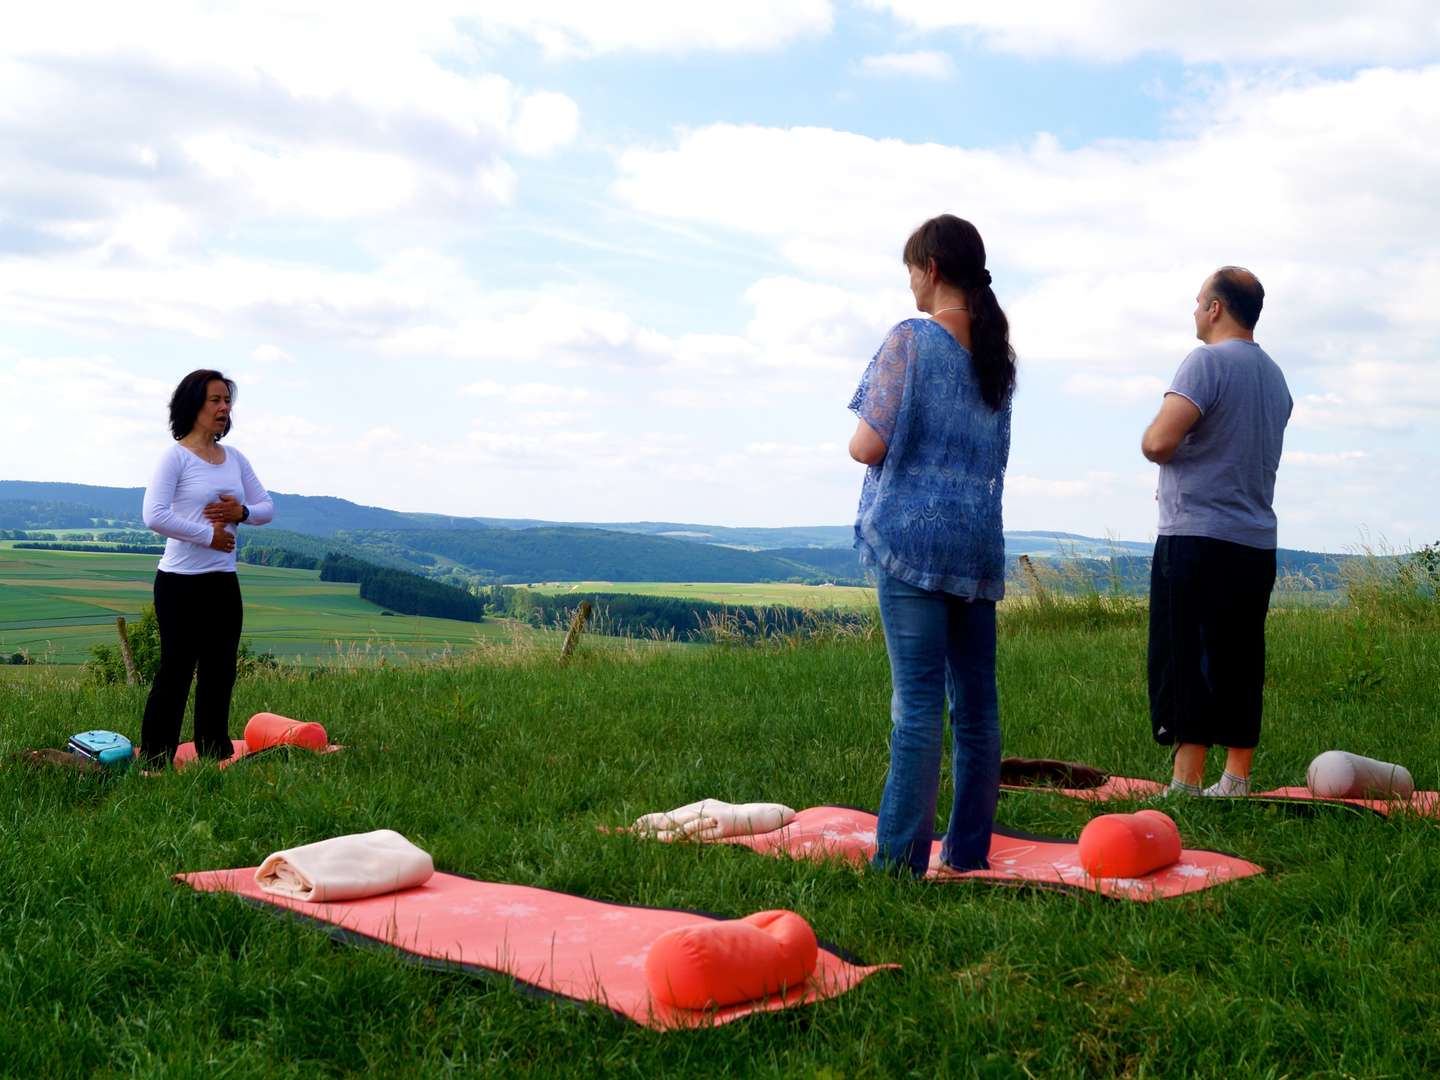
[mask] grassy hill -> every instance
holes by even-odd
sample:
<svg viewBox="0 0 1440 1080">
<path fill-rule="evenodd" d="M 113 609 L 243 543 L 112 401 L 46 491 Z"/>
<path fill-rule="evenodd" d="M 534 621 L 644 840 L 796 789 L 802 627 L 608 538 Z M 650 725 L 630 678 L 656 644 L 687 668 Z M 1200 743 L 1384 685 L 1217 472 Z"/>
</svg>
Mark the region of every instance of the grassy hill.
<svg viewBox="0 0 1440 1080">
<path fill-rule="evenodd" d="M 277 528 L 241 530 L 242 545 L 278 546 L 319 558 L 330 550 L 401 569 L 442 576 L 453 571 L 469 582 L 514 583 L 544 580 L 587 580 L 704 582 L 865 581 L 846 526 L 746 529 L 658 522 L 555 524 L 528 519 L 460 518 L 363 506 L 342 499 L 276 493 Z M 1022 531 L 1005 534 L 1010 576 L 1016 577 L 1016 558 L 1022 554 L 1067 571 L 1059 580 L 1142 592 L 1147 586 L 1150 543 L 1086 537 L 1064 532 Z M 0 528 L 61 528 L 137 522 L 144 490 L 0 480 Z M 1301 575 L 1312 588 L 1331 591 L 1339 586 L 1341 567 L 1350 556 L 1282 549 L 1278 553 L 1281 574 Z"/>
<path fill-rule="evenodd" d="M 0 764 L 0 872 L 3 876 L 0 1071 L 19 1076 L 193 1073 L 201 1066 L 236 1075 L 755 1076 L 1429 1076 L 1440 1057 L 1440 1031 L 1432 1021 L 1440 946 L 1440 824 L 1329 811 L 1293 815 L 1259 803 L 1167 802 L 1187 844 L 1235 852 L 1268 868 L 1262 877 L 1151 905 L 962 884 L 920 885 L 831 865 L 767 858 L 734 848 L 646 843 L 597 830 L 704 797 L 875 806 L 886 769 L 890 678 L 881 640 L 854 638 L 789 648 L 688 650 L 653 655 L 581 653 L 564 669 L 547 649 L 472 663 L 249 679 L 236 688 L 235 717 L 266 709 L 325 723 L 344 754 L 259 759 L 239 767 L 100 783 Z M 902 964 L 839 999 L 708 1030 L 657 1036 L 604 1011 L 526 994 L 508 980 L 427 970 L 384 951 L 341 946 L 299 919 L 281 919 L 229 897 L 192 894 L 169 880 L 178 871 L 251 866 L 276 849 L 375 828 L 394 828 L 433 854 L 438 869 L 627 904 L 699 909 L 730 917 L 776 907 L 798 911 L 822 937 L 866 961 Z M 1286 612 L 1271 619 L 1265 731 L 1256 770 L 1263 784 L 1299 783 L 1312 756 L 1337 746 L 1408 764 L 1422 788 L 1440 788 L 1436 622 L 1341 610 Z M 1145 724 L 1144 620 L 1092 621 L 1002 613 L 999 666 L 1005 753 L 1080 759 L 1123 774 L 1161 777 L 1169 765 Z M 133 734 L 144 690 L 84 687 L 50 677 L 0 684 L 0 751 L 57 742 L 93 717 L 123 718 Z M 1080 802 L 1037 794 L 1001 797 L 999 821 L 1021 832 L 1076 837 L 1096 809 Z"/>
<path fill-rule="evenodd" d="M 239 572 L 245 603 L 245 635 L 256 652 L 271 651 L 283 660 L 309 665 L 364 658 L 429 656 L 441 651 L 514 640 L 541 633 L 509 622 L 475 624 L 445 619 L 384 615 L 382 609 L 359 598 L 356 584 L 321 582 L 314 571 L 240 565 Z M 151 602 L 156 557 L 14 549 L 12 542 L 0 542 L 0 657 L 23 651 L 50 663 L 79 664 L 89 658 L 91 645 L 115 643 L 115 616 L 137 619 L 143 606 Z"/>
<path fill-rule="evenodd" d="M 549 527 L 524 529 L 410 530 L 350 535 L 349 539 L 362 544 L 374 543 L 441 557 L 501 583 L 588 579 L 716 582 L 782 580 L 806 575 L 808 568 L 767 554 L 671 539 L 580 528 Z"/>
</svg>

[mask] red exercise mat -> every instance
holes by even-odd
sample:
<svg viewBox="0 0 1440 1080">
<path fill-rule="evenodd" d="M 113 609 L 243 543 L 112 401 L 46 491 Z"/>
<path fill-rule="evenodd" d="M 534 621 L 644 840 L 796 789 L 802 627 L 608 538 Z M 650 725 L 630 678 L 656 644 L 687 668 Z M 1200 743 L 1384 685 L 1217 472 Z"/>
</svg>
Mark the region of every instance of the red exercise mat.
<svg viewBox="0 0 1440 1080">
<path fill-rule="evenodd" d="M 1424 817 L 1440 818 L 1440 792 L 1428 791 L 1415 791 L 1407 798 L 1361 798 L 1317 796 L 1307 786 L 1283 787 L 1246 796 L 1236 796 L 1232 798 L 1249 798 L 1317 804 L 1335 804 L 1373 812 L 1385 816 L 1409 813 Z"/>
<path fill-rule="evenodd" d="M 1023 793 L 1034 792 L 1047 792 L 1081 800 L 1101 802 L 1115 800 L 1139 800 L 1163 793 L 1169 785 L 1149 779 L 1111 775 L 1099 786 L 1087 788 L 1065 788 L 1041 784 L 1033 785 L 1001 785 L 1002 791 Z"/>
<path fill-rule="evenodd" d="M 179 874 L 176 879 L 200 891 L 229 892 L 266 907 L 318 923 L 327 932 L 343 940 L 389 947 L 420 959 L 477 974 L 499 973 L 546 992 L 578 1001 L 599 1004 L 639 1024 L 660 1030 L 724 1024 L 752 1013 L 802 1005 L 842 994 L 876 971 L 899 965 L 858 966 L 822 944 L 815 970 L 806 983 L 784 994 L 712 1010 L 683 1010 L 652 999 L 643 967 L 652 942 L 668 929 L 709 923 L 716 917 L 674 910 L 608 903 L 538 888 L 490 882 L 438 872 L 421 886 L 350 902 L 310 903 L 261 892 L 251 868 Z"/>
<path fill-rule="evenodd" d="M 272 746 L 259 751 L 251 751 L 245 741 L 231 739 L 234 755 L 217 763 L 220 768 L 226 768 L 245 758 L 268 754 L 282 747 Z M 173 761 L 173 766 L 178 770 L 208 759 L 199 758 L 193 741 L 178 745 Z M 322 750 L 306 752 L 319 753 L 332 753 L 343 749 L 342 745 L 330 744 Z"/>
<path fill-rule="evenodd" d="M 1290 786 L 1252 793 L 1245 796 L 1218 796 L 1206 797 L 1232 801 L 1245 799 L 1304 805 L 1331 805 L 1372 812 L 1382 815 L 1410 813 L 1423 817 L 1440 818 L 1440 792 L 1417 791 L 1407 798 L 1398 797 L 1386 799 L 1318 796 L 1305 786 Z M 1167 791 L 1168 784 L 1143 778 L 1111 776 L 1099 787 L 1079 789 L 1061 788 L 1045 785 L 1002 785 L 1002 790 L 1021 793 L 1044 792 L 1081 800 L 1098 802 L 1146 799 Z"/>
<path fill-rule="evenodd" d="M 990 869 L 959 872 L 939 867 L 940 839 L 933 842 L 929 881 L 984 881 L 1003 885 L 1026 886 L 1098 893 L 1111 898 L 1146 901 L 1178 896 L 1262 873 L 1263 867 L 1221 852 L 1185 848 L 1176 863 L 1138 878 L 1091 878 L 1080 865 L 1078 841 L 1027 835 L 996 827 L 989 852 Z M 726 838 L 715 842 L 744 846 L 763 853 L 788 855 L 804 859 L 840 859 L 859 864 L 867 861 L 875 854 L 877 818 L 873 813 L 846 807 L 824 806 L 802 810 L 790 824 L 768 833 Z"/>
</svg>

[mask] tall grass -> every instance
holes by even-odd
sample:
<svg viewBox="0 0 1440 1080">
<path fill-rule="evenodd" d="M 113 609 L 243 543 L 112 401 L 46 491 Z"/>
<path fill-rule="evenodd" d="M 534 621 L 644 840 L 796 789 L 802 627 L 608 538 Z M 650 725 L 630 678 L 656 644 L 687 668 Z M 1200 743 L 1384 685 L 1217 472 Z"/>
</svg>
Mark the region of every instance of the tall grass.
<svg viewBox="0 0 1440 1080">
<path fill-rule="evenodd" d="M 1268 867 L 1265 877 L 1151 906 L 965 886 L 927 886 L 724 848 L 646 844 L 595 829 L 704 797 L 874 806 L 887 765 L 889 676 L 882 640 L 872 631 L 757 649 L 597 648 L 589 640 L 563 669 L 553 648 L 504 647 L 435 664 L 263 674 L 237 686 L 236 718 L 264 709 L 323 722 L 347 751 L 106 782 L 0 765 L 0 1073 L 19 1076 L 432 1076 L 438 1074 L 620 1076 L 1420 1076 L 1440 1068 L 1440 1034 L 1434 1024 L 1440 944 L 1440 824 L 1197 800 L 1169 806 L 1189 844 L 1235 851 Z M 695 908 L 732 916 L 778 906 L 800 911 L 825 938 L 867 959 L 905 965 L 832 1002 L 701 1032 L 655 1035 L 595 1010 L 527 996 L 506 983 L 422 970 L 385 953 L 336 946 L 321 934 L 223 896 L 196 895 L 169 883 L 175 871 L 252 865 L 277 848 L 376 827 L 396 828 L 433 853 L 440 869 L 626 903 Z M 1341 747 L 1409 765 L 1422 788 L 1440 787 L 1440 636 L 1408 617 L 1292 609 L 1270 620 L 1265 732 L 1255 767 L 1263 784 L 1298 783 L 1315 753 Z M 1143 620 L 1044 615 L 1004 606 L 999 672 L 1006 753 L 1085 760 L 1114 772 L 1161 776 L 1169 763 L 1145 722 Z M 103 725 L 135 733 L 145 691 L 47 675 L 0 683 L 2 749 L 57 743 L 75 729 Z M 1001 822 L 1029 832 L 1076 836 L 1094 808 L 1040 793 L 1001 799 Z"/>
<path fill-rule="evenodd" d="M 1341 568 L 1342 584 L 1348 604 L 1363 618 L 1403 619 L 1433 624 L 1440 621 L 1440 542 L 1426 545 L 1411 553 L 1398 552 L 1382 538 L 1376 542 L 1363 541 Z"/>
</svg>

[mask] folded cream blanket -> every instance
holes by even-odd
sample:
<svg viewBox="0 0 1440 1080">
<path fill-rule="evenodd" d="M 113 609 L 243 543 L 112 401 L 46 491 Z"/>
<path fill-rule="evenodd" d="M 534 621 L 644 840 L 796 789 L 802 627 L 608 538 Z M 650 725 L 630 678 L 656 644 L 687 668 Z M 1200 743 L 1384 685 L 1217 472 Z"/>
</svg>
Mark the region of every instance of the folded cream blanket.
<svg viewBox="0 0 1440 1080">
<path fill-rule="evenodd" d="M 392 830 L 377 831 L 336 837 L 269 855 L 255 871 L 255 881 L 263 891 L 300 900 L 316 902 L 350 900 L 379 895 L 422 884 L 434 874 L 432 857 Z"/>
<path fill-rule="evenodd" d="M 752 835 L 773 831 L 789 823 L 796 815 L 796 811 L 790 807 L 774 803 L 731 804 L 720 800 L 706 799 L 667 812 L 647 814 L 636 820 L 631 831 L 659 840 L 673 840 L 687 838 L 698 840 L 713 840 L 731 836 Z"/>
</svg>

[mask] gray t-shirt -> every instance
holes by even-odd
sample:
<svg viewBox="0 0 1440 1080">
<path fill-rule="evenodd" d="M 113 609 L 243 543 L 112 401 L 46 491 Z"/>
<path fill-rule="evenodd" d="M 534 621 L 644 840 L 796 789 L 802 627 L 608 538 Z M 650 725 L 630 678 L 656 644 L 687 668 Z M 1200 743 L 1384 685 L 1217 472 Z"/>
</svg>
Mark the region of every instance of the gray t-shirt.
<svg viewBox="0 0 1440 1080">
<path fill-rule="evenodd" d="M 1158 534 L 1202 536 L 1263 548 L 1277 547 L 1276 517 L 1273 508 L 1274 482 L 1282 451 L 1283 436 L 1293 405 L 1282 371 L 1254 341 L 1234 339 L 1195 348 L 1182 363 L 1168 392 L 1188 398 L 1203 414 L 1183 440 L 1169 463 L 1160 466 Z"/>
</svg>

